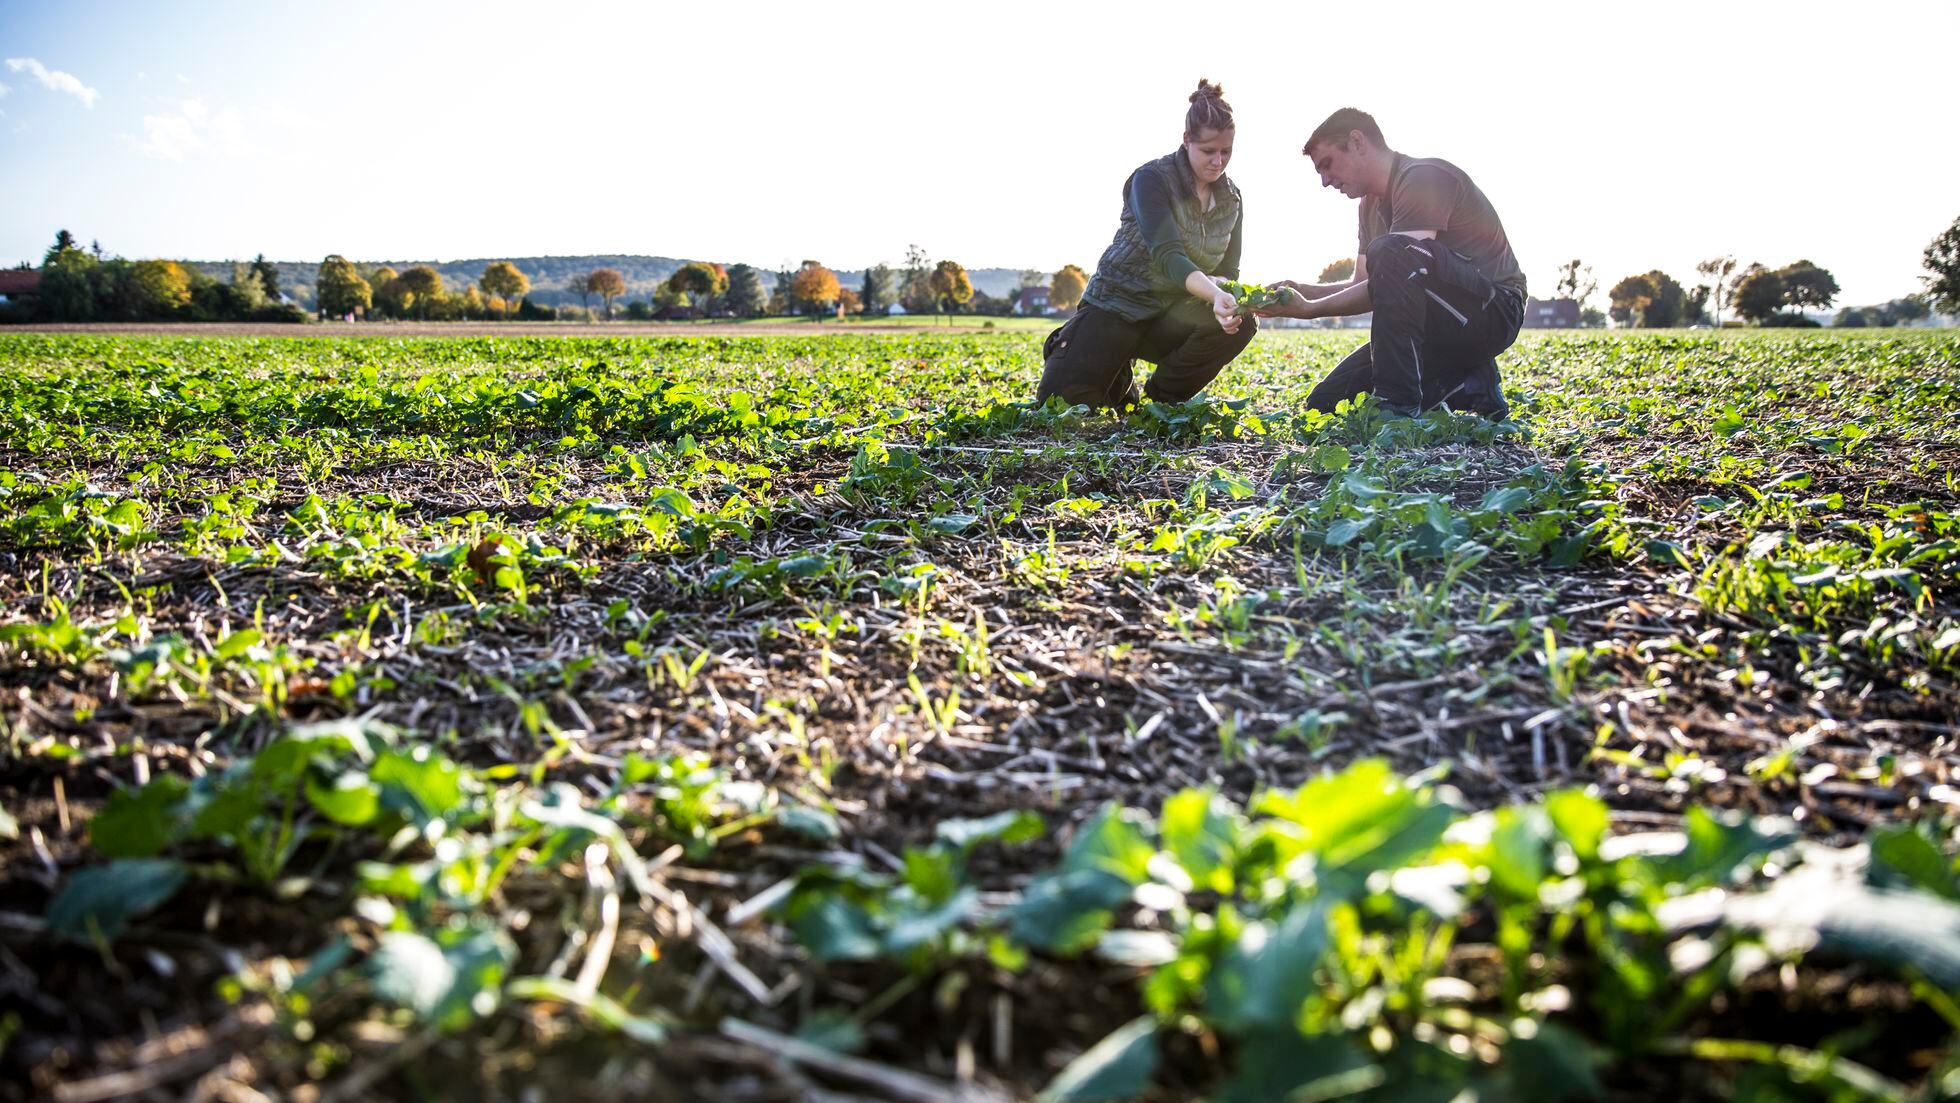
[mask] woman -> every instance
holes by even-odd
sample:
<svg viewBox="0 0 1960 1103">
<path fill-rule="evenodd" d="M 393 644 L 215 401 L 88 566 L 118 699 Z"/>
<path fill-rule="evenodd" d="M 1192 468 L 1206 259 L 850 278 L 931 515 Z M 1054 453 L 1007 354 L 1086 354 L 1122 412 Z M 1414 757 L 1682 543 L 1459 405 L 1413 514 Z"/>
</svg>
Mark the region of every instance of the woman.
<svg viewBox="0 0 1960 1103">
<path fill-rule="evenodd" d="M 1158 365 L 1143 389 L 1149 399 L 1170 404 L 1190 400 L 1248 345 L 1258 327 L 1253 318 L 1236 315 L 1237 303 L 1212 277 L 1237 280 L 1241 250 L 1242 212 L 1240 191 L 1225 175 L 1235 134 L 1232 112 L 1219 87 L 1202 79 L 1189 100 L 1181 148 L 1136 169 L 1125 184 L 1123 214 L 1114 240 L 1102 256 L 1074 317 L 1051 334 L 1044 347 L 1045 364 L 1035 401 L 1059 395 L 1067 404 L 1122 408 L 1139 402 L 1130 365 L 1140 357 Z"/>
</svg>

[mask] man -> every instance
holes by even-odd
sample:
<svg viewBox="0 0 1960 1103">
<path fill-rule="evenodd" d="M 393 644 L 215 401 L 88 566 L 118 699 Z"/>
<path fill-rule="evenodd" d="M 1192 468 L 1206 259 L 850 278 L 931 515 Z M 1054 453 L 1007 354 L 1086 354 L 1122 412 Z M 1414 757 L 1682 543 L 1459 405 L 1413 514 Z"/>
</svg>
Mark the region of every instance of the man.
<svg viewBox="0 0 1960 1103">
<path fill-rule="evenodd" d="M 1515 341 L 1525 312 L 1525 279 L 1498 217 L 1487 198 L 1460 168 L 1439 159 L 1409 157 L 1388 147 L 1374 118 L 1358 109 L 1342 107 L 1312 132 L 1304 148 L 1323 184 L 1359 201 L 1359 251 L 1350 282 L 1323 285 L 1281 280 L 1290 293 L 1264 314 L 1306 318 L 1334 317 L 1373 312 L 1370 342 L 1342 361 L 1311 393 L 1309 407 L 1330 413 L 1338 403 L 1368 391 L 1391 412 L 1412 416 L 1442 404 L 1500 421 L 1509 414 L 1499 382 L 1495 357 Z"/>
</svg>

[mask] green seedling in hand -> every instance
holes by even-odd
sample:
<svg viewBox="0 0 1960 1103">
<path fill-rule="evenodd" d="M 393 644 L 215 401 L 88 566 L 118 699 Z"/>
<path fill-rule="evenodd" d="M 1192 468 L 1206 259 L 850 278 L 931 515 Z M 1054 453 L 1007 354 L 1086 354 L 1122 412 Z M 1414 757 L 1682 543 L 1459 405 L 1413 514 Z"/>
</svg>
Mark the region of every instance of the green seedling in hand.
<svg viewBox="0 0 1960 1103">
<path fill-rule="evenodd" d="M 1270 288 L 1260 285 L 1227 280 L 1217 280 L 1217 285 L 1238 300 L 1237 314 L 1244 316 L 1275 305 L 1285 300 L 1286 288 Z"/>
</svg>

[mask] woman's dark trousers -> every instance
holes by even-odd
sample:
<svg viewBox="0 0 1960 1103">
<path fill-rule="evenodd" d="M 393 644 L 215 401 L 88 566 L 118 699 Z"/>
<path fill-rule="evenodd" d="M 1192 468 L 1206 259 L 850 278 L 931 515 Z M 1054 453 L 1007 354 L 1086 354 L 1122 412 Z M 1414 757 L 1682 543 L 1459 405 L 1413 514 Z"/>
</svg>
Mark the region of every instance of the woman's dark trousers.
<svg viewBox="0 0 1960 1103">
<path fill-rule="evenodd" d="M 1400 233 L 1377 237 L 1366 249 L 1366 275 L 1373 312 L 1371 341 L 1344 359 L 1312 392 L 1307 403 L 1314 409 L 1331 413 L 1339 403 L 1365 391 L 1373 393 L 1384 408 L 1410 416 L 1441 404 L 1501 421 L 1508 414 L 1494 358 L 1516 340 L 1524 315 L 1523 295 L 1494 284 L 1466 260 L 1434 239 L 1419 240 Z"/>
<path fill-rule="evenodd" d="M 1093 305 L 1082 304 L 1071 319 L 1051 333 L 1044 345 L 1044 370 L 1036 395 L 1037 404 L 1057 395 L 1071 405 L 1120 408 L 1134 399 L 1132 361 L 1139 358 L 1158 365 L 1142 389 L 1150 400 L 1173 404 L 1189 401 L 1250 343 L 1258 327 L 1254 318 L 1243 318 L 1235 335 L 1222 331 L 1208 302 L 1191 299 L 1158 316 L 1133 323 Z"/>
</svg>

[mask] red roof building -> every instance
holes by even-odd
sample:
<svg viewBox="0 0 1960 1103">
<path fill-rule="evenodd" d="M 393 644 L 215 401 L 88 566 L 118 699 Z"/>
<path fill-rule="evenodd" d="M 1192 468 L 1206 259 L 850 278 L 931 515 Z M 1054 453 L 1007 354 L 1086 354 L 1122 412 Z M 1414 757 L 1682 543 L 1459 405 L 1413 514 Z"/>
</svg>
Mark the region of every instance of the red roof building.
<svg viewBox="0 0 1960 1103">
<path fill-rule="evenodd" d="M 36 269 L 6 269 L 0 271 L 0 296 L 13 297 L 38 294 L 41 273 Z"/>
</svg>

